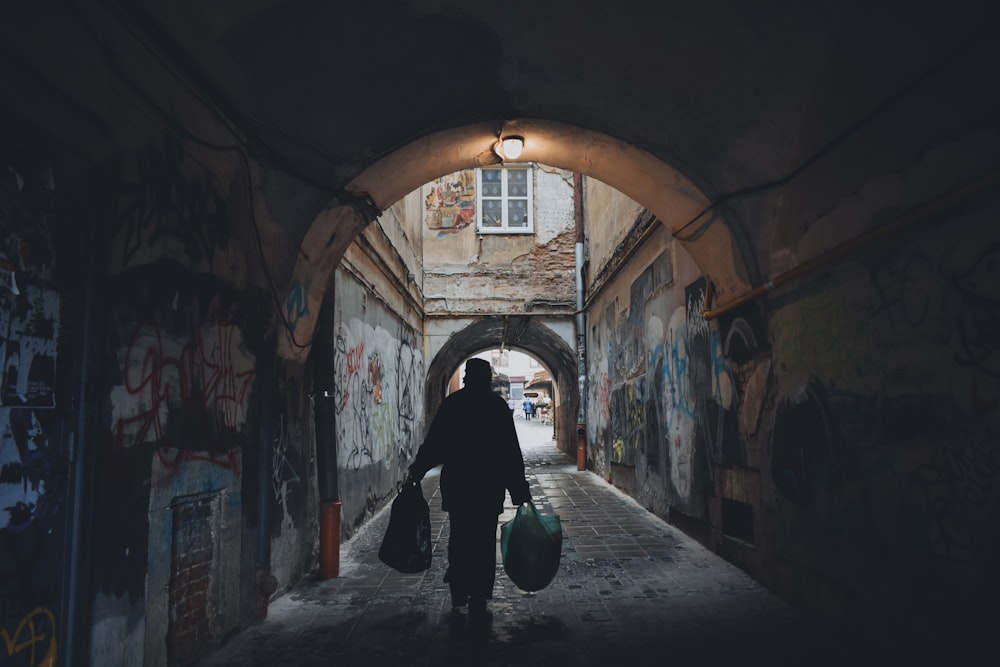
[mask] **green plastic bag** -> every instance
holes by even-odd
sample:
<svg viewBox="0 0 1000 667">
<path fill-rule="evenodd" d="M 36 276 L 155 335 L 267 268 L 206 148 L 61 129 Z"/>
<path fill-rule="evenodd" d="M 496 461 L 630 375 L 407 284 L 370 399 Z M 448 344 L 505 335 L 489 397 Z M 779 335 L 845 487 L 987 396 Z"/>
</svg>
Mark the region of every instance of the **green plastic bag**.
<svg viewBox="0 0 1000 667">
<path fill-rule="evenodd" d="M 519 589 L 530 592 L 541 590 L 551 582 L 557 572 L 561 557 L 562 537 L 561 522 L 558 515 L 542 515 L 530 501 L 520 505 L 514 518 L 501 525 L 501 552 L 504 569 L 506 573 Z"/>
</svg>

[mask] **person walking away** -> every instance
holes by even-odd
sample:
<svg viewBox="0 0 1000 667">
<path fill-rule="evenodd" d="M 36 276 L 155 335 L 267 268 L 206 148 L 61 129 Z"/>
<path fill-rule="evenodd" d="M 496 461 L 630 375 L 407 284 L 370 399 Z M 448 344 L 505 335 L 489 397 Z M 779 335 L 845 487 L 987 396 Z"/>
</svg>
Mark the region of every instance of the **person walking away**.
<svg viewBox="0 0 1000 667">
<path fill-rule="evenodd" d="M 525 417 L 526 421 L 530 421 L 534 414 L 534 405 L 529 397 L 525 397 L 523 401 L 523 409 L 525 413 Z"/>
<path fill-rule="evenodd" d="M 448 566 L 443 580 L 449 584 L 454 612 L 468 604 L 469 626 L 483 626 L 487 619 L 486 605 L 492 594 L 496 571 L 496 531 L 506 491 L 515 507 L 531 500 L 523 459 L 511 411 L 506 401 L 491 389 L 492 368 L 486 360 L 471 359 L 466 362 L 463 388 L 446 397 L 436 414 L 409 470 L 409 478 L 419 482 L 432 467 L 441 465 L 440 486 L 443 510 L 449 514 L 450 537 L 447 549 Z"/>
</svg>

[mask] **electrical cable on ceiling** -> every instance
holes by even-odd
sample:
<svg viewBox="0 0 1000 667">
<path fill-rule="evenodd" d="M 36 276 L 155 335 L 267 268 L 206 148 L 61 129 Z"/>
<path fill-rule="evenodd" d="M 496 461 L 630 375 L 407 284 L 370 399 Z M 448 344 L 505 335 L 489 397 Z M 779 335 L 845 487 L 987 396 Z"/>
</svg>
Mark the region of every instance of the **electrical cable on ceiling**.
<svg viewBox="0 0 1000 667">
<path fill-rule="evenodd" d="M 935 63 L 886 98 L 858 120 L 836 135 L 817 151 L 782 178 L 726 193 L 712 202 L 686 223 L 673 232 L 672 236 L 682 242 L 697 240 L 719 217 L 714 215 L 686 237 L 679 236 L 683 231 L 694 224 L 706 214 L 714 210 L 726 202 L 783 187 L 866 125 L 882 114 L 890 107 L 961 56 L 996 29 L 1000 23 L 994 21 L 983 26 L 957 48 Z"/>
<path fill-rule="evenodd" d="M 245 174 L 247 185 L 247 193 L 251 224 L 258 250 L 261 269 L 264 274 L 278 317 L 282 323 L 293 346 L 302 349 L 310 347 L 313 340 L 312 336 L 304 343 L 300 343 L 295 334 L 295 330 L 285 315 L 273 276 L 267 264 L 253 200 L 253 191 L 254 187 L 249 159 L 245 147 L 240 144 L 213 144 L 196 135 L 174 119 L 144 92 L 121 68 L 113 52 L 95 32 L 83 15 L 78 12 L 79 18 L 104 59 L 115 74 L 139 97 L 141 102 L 155 111 L 170 130 L 181 138 L 186 139 L 208 149 L 221 152 L 235 152 L 240 160 Z M 363 210 L 363 203 L 354 204 L 356 210 Z M 240 138 L 234 133 L 238 142 Z M 360 199 L 353 196 L 354 201 Z"/>
</svg>

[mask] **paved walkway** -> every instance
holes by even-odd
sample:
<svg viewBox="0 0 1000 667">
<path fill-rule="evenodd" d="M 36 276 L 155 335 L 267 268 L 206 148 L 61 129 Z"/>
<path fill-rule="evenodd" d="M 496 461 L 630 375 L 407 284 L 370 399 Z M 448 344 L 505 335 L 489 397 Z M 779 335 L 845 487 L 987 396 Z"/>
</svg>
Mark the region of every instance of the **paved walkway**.
<svg viewBox="0 0 1000 667">
<path fill-rule="evenodd" d="M 445 514 L 441 512 L 436 469 L 426 476 L 422 488 L 431 506 L 432 532 L 436 538 L 432 567 L 422 574 L 404 575 L 387 568 L 376 555 L 389 514 L 384 509 L 342 547 L 340 576 L 331 580 L 308 579 L 271 603 L 268 618 L 232 638 L 206 663 L 204 667 L 352 665 L 561 665 L 699 665 L 833 665 L 871 663 L 845 642 L 777 599 L 742 572 L 658 518 L 593 473 L 576 471 L 575 461 L 554 448 L 551 425 L 517 421 L 535 504 L 542 512 L 559 514 L 564 531 L 563 556 L 555 580 L 544 590 L 528 594 L 517 589 L 499 567 L 489 628 L 480 634 L 468 631 L 464 615 L 452 616 L 447 584 L 443 583 L 448 526 Z M 514 516 L 512 506 L 498 520 L 504 521 Z"/>
</svg>

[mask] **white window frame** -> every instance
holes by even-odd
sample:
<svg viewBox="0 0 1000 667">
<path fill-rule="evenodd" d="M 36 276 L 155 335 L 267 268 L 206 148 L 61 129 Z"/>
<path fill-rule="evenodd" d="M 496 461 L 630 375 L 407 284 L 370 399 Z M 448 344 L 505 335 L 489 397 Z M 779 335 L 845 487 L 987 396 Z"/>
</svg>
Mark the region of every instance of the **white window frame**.
<svg viewBox="0 0 1000 667">
<path fill-rule="evenodd" d="M 483 234 L 534 234 L 533 215 L 534 208 L 533 193 L 534 169 L 532 164 L 526 163 L 515 163 L 489 168 L 476 168 L 476 218 L 477 232 Z M 507 204 L 510 198 L 507 191 L 508 187 L 507 171 L 515 169 L 527 171 L 527 196 L 527 227 L 513 227 L 509 225 Z M 483 200 L 482 171 L 489 170 L 502 171 L 501 185 L 502 223 L 501 227 L 486 227 L 482 225 L 483 207 Z M 498 199 L 495 197 L 489 197 L 486 199 Z"/>
</svg>

